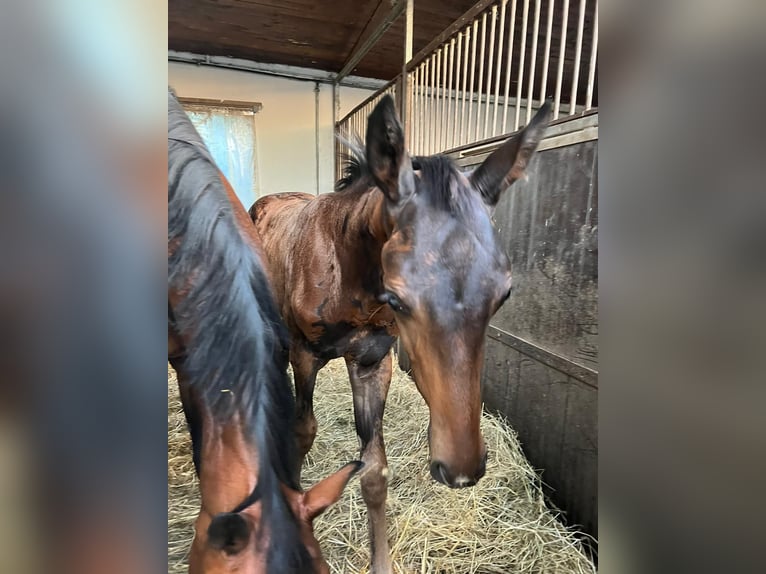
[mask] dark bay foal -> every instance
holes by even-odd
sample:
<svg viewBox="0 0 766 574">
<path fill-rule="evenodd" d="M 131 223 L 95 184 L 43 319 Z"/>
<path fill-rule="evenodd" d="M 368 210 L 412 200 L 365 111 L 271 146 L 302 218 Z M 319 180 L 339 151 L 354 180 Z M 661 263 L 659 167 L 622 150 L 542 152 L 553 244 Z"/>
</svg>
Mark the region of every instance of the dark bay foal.
<svg viewBox="0 0 766 574">
<path fill-rule="evenodd" d="M 290 332 L 290 361 L 293 366 L 297 399 L 297 434 L 299 453 L 306 456 L 318 431 L 313 411 L 313 394 L 317 373 L 331 358 L 345 358 L 353 394 L 355 421 L 365 468 L 361 475 L 362 494 L 368 509 L 372 570 L 376 574 L 392 572 L 385 520 L 388 472 L 381 421 L 392 373 L 391 346 L 398 335 L 412 361 L 412 375 L 429 408 L 430 471 L 434 479 L 453 488 L 471 486 L 484 475 L 487 453 L 480 431 L 481 402 L 480 384 L 485 332 L 490 319 L 511 292 L 510 264 L 491 223 L 490 212 L 502 192 L 521 176 L 537 147 L 549 119 L 549 104 L 545 105 L 522 132 L 507 141 L 470 175 L 462 175 L 446 156 L 410 157 L 404 149 L 404 136 L 391 98 L 385 96 L 368 118 L 366 150 L 357 150 L 336 193 L 317 196 L 300 193 L 287 193 L 262 197 L 249 212 L 260 234 L 279 308 Z"/>
</svg>

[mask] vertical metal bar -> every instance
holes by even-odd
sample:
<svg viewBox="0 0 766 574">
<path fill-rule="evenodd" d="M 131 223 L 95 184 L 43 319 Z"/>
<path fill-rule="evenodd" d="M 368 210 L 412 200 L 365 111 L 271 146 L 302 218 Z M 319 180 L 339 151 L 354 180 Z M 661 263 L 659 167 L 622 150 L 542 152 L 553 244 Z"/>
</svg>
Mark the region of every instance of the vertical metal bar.
<svg viewBox="0 0 766 574">
<path fill-rule="evenodd" d="M 406 143 L 406 150 L 410 150 L 413 142 L 413 113 L 414 109 L 413 92 L 413 79 L 414 73 L 407 73 L 403 74 L 407 78 L 406 89 L 407 87 L 406 98 L 407 102 L 406 106 L 407 112 L 407 127 L 406 132 L 407 136 Z"/>
<path fill-rule="evenodd" d="M 452 135 L 452 139 L 453 147 L 459 144 L 457 139 L 458 129 L 458 123 L 463 121 L 459 111 L 461 91 L 461 73 L 462 55 L 463 31 L 459 31 L 457 38 L 456 74 L 455 81 L 455 102 L 454 117 Z M 464 88 L 464 75 L 463 77 L 463 90 Z"/>
<path fill-rule="evenodd" d="M 530 64 L 529 80 L 527 94 L 527 111 L 525 125 L 528 124 L 531 118 L 532 106 L 533 102 L 535 70 L 540 18 L 541 6 L 542 0 L 534 0 L 535 4 L 535 11 L 533 29 L 533 41 Z"/>
<path fill-rule="evenodd" d="M 317 81 L 314 88 L 315 100 L 315 124 L 314 128 L 315 134 L 315 173 L 316 195 L 319 195 L 320 189 L 320 175 L 319 144 L 320 140 L 319 133 L 319 121 L 320 99 L 320 83 Z"/>
<path fill-rule="evenodd" d="M 525 59 L 527 30 L 528 22 L 529 0 L 524 0 L 523 12 L 521 46 L 520 50 L 519 67 L 519 76 L 517 88 L 516 105 L 515 110 L 514 131 L 518 130 L 519 126 L 521 103 L 521 97 L 524 80 L 524 69 Z"/>
<path fill-rule="evenodd" d="M 446 131 L 446 96 L 448 64 L 448 46 L 446 43 L 443 48 L 442 76 L 441 83 L 441 100 L 439 124 L 440 126 L 439 147 L 436 151 L 438 154 L 444 150 Z"/>
<path fill-rule="evenodd" d="M 401 103 L 400 116 L 405 123 L 404 129 L 405 135 L 405 149 L 408 149 L 412 142 L 411 131 L 412 118 L 411 111 L 412 104 L 411 95 L 411 78 L 406 69 L 408 62 L 412 59 L 413 43 L 413 26 L 414 0 L 406 0 L 405 19 L 405 31 L 404 54 L 402 65 L 401 77 L 401 90 L 400 99 Z"/>
<path fill-rule="evenodd" d="M 472 52 L 472 56 L 470 76 L 470 90 L 471 96 L 469 102 L 469 108 L 468 121 L 466 129 L 466 139 L 464 143 L 469 143 L 471 140 L 470 135 L 472 130 L 471 126 L 473 114 L 474 80 L 476 59 L 476 51 L 478 28 L 478 19 L 475 19 L 473 23 Z"/>
<path fill-rule="evenodd" d="M 490 97 L 492 84 L 492 80 L 494 68 L 494 49 L 497 14 L 497 6 L 496 4 L 492 6 L 491 15 L 491 28 L 489 48 L 489 59 L 487 73 L 486 105 L 485 108 L 484 123 L 482 135 L 483 139 L 487 137 L 490 111 Z"/>
<path fill-rule="evenodd" d="M 333 81 L 331 94 L 332 100 L 332 120 L 333 148 L 335 152 L 333 155 L 333 173 L 337 180 L 338 166 L 339 168 L 337 149 L 338 144 L 337 131 L 337 97 L 338 95 L 337 84 Z"/>
<path fill-rule="evenodd" d="M 418 149 L 418 154 L 424 154 L 424 136 L 427 123 L 427 119 L 425 113 L 425 107 L 427 102 L 425 96 L 425 85 L 427 66 L 427 61 L 419 66 L 420 70 L 419 87 L 420 93 L 419 97 L 420 101 L 419 106 L 419 129 L 418 142 L 419 142 Z"/>
<path fill-rule="evenodd" d="M 442 138 L 441 95 L 442 49 L 440 48 L 436 55 L 436 98 L 434 101 L 435 105 L 436 117 L 434 122 L 436 130 L 434 134 L 434 146 L 430 153 L 438 153 Z"/>
<path fill-rule="evenodd" d="M 434 145 L 436 125 L 435 106 L 435 81 L 436 59 L 436 55 L 435 52 L 431 59 L 431 83 L 429 97 L 429 130 L 428 145 L 426 155 L 431 155 Z"/>
<path fill-rule="evenodd" d="M 486 29 L 487 13 L 485 12 L 482 18 L 482 29 L 480 57 L 479 77 L 478 88 L 479 86 L 477 108 L 477 115 L 474 142 L 479 140 L 479 136 L 481 121 L 481 110 L 483 90 L 482 87 L 483 83 L 484 63 L 486 40 Z"/>
<path fill-rule="evenodd" d="M 405 25 L 406 27 L 405 40 L 404 66 L 412 59 L 413 43 L 413 32 L 414 10 L 414 0 L 406 0 Z"/>
<path fill-rule="evenodd" d="M 421 66 L 417 66 L 414 71 L 413 94 L 413 137 L 411 141 L 411 148 L 415 154 L 419 148 L 419 131 L 421 126 L 421 122 L 419 117 L 420 111 L 420 85 L 419 85 L 421 74 Z"/>
<path fill-rule="evenodd" d="M 568 21 L 569 4 L 569 0 L 564 0 L 563 11 L 560 46 L 558 60 L 558 68 L 554 101 L 553 120 L 558 119 L 559 115 L 560 102 L 563 79 L 564 60 L 566 47 L 566 41 Z"/>
<path fill-rule="evenodd" d="M 421 78 L 421 116 L 422 126 L 420 132 L 420 140 L 421 144 L 419 153 L 424 154 L 427 140 L 427 131 L 430 125 L 428 115 L 428 102 L 427 89 L 429 73 L 429 60 L 425 60 L 421 65 L 422 69 Z"/>
<path fill-rule="evenodd" d="M 543 69 L 541 77 L 541 83 L 539 99 L 542 106 L 546 98 L 547 94 L 548 72 L 549 66 L 551 42 L 552 38 L 552 28 L 554 9 L 554 0 L 549 0 L 548 5 L 547 24 L 546 41 L 543 62 Z"/>
<path fill-rule="evenodd" d="M 496 73 L 494 99 L 494 105 L 491 135 L 496 135 L 497 131 L 497 122 L 499 99 L 499 93 L 501 73 L 504 42 L 504 36 L 506 9 L 508 0 L 503 0 L 501 5 L 500 26 L 498 53 L 498 59 L 496 69 Z M 510 53 L 506 56 L 510 58 Z"/>
<path fill-rule="evenodd" d="M 579 81 L 581 59 L 582 45 L 586 0 L 581 0 L 580 3 L 578 24 L 576 46 L 574 67 L 572 83 L 572 88 L 570 102 L 570 115 L 574 114 L 576 110 L 577 92 Z"/>
<path fill-rule="evenodd" d="M 465 52 L 463 60 L 463 73 L 462 94 L 462 98 L 460 120 L 460 124 L 458 138 L 459 145 L 466 143 L 463 138 L 463 130 L 466 118 L 465 114 L 466 96 L 466 83 L 468 74 L 469 46 L 471 33 L 471 29 L 469 25 L 465 32 Z"/>
<path fill-rule="evenodd" d="M 593 32 L 593 38 L 590 58 L 588 80 L 585 109 L 587 110 L 592 107 L 592 102 L 595 79 L 595 74 L 597 58 L 598 44 L 598 0 L 595 1 L 595 12 Z"/>
<path fill-rule="evenodd" d="M 445 107 L 446 109 L 445 115 L 443 123 L 446 129 L 445 130 L 443 147 L 442 151 L 449 148 L 450 144 L 451 128 L 454 121 L 452 117 L 452 110 L 453 92 L 452 88 L 453 80 L 454 56 L 455 48 L 455 38 L 451 39 L 449 47 L 449 58 L 447 82 L 445 94 L 447 98 Z"/>
<path fill-rule="evenodd" d="M 502 125 L 501 133 L 507 133 L 507 117 L 509 105 L 509 101 L 508 101 L 511 82 L 511 75 L 514 47 L 515 26 L 516 16 L 516 0 L 512 0 L 509 43 L 507 53 L 506 76 L 504 95 L 504 103 Z"/>
</svg>

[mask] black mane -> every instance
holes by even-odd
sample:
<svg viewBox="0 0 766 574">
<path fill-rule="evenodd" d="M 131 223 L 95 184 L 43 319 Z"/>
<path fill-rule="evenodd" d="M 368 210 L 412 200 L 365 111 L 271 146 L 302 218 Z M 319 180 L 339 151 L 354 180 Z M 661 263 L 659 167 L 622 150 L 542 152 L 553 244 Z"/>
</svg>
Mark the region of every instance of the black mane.
<svg viewBox="0 0 766 574">
<path fill-rule="evenodd" d="M 420 171 L 420 180 L 422 184 L 418 186 L 418 193 L 425 195 L 432 206 L 456 215 L 470 211 L 469 205 L 476 202 L 478 194 L 461 182 L 457 166 L 449 157 L 438 154 L 430 156 L 415 156 L 411 158 L 413 169 Z M 343 140 L 349 150 L 344 155 L 343 176 L 336 182 L 335 191 L 341 191 L 356 185 L 366 184 L 371 187 L 375 186 L 367 161 L 364 145 L 357 136 L 349 140 Z"/>
<path fill-rule="evenodd" d="M 297 458 L 293 431 L 294 401 L 287 374 L 287 334 L 279 315 L 262 265 L 252 248 L 245 242 L 236 226 L 233 210 L 212 157 L 173 94 L 168 92 L 168 244 L 175 250 L 168 261 L 169 288 L 188 291 L 184 301 L 172 309 L 177 328 L 187 342 L 185 365 L 192 385 L 197 388 L 216 419 L 226 421 L 236 410 L 242 418 L 248 438 L 258 452 L 258 493 L 263 505 L 263 519 L 269 534 L 268 571 L 288 574 L 312 572 L 312 562 L 307 550 L 300 540 L 298 525 L 284 497 L 280 482 L 299 491 L 295 468 Z"/>
<path fill-rule="evenodd" d="M 354 184 L 363 180 L 371 182 L 372 181 L 365 153 L 364 144 L 356 134 L 348 138 L 338 137 L 347 147 L 349 150 L 341 155 L 344 161 L 342 176 L 335 184 L 335 191 L 341 191 L 350 187 Z"/>
</svg>

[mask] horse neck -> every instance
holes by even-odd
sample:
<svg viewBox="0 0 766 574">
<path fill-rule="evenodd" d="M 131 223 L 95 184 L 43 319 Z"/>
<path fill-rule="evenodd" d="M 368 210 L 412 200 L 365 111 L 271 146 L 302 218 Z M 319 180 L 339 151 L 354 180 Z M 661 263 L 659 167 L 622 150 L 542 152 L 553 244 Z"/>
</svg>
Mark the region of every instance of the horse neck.
<svg viewBox="0 0 766 574">
<path fill-rule="evenodd" d="M 355 224 L 352 229 L 356 228 L 357 233 L 362 232 L 369 236 L 372 240 L 364 243 L 365 249 L 369 251 L 374 260 L 378 260 L 383 246 L 389 240 L 393 224 L 386 208 L 385 197 L 376 186 L 362 190 L 359 196 L 349 195 L 350 201 L 347 202 L 347 217 L 355 218 Z M 354 234 L 351 234 L 352 239 Z"/>
</svg>

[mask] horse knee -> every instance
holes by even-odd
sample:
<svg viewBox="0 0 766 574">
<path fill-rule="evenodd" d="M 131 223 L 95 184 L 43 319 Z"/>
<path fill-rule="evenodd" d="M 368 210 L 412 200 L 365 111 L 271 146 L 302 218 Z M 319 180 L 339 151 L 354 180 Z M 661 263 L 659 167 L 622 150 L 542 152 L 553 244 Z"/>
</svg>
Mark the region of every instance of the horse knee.
<svg viewBox="0 0 766 574">
<path fill-rule="evenodd" d="M 360 480 L 363 499 L 368 506 L 379 506 L 384 505 L 387 495 L 389 468 L 384 464 L 382 465 L 374 465 L 364 470 Z"/>
</svg>

